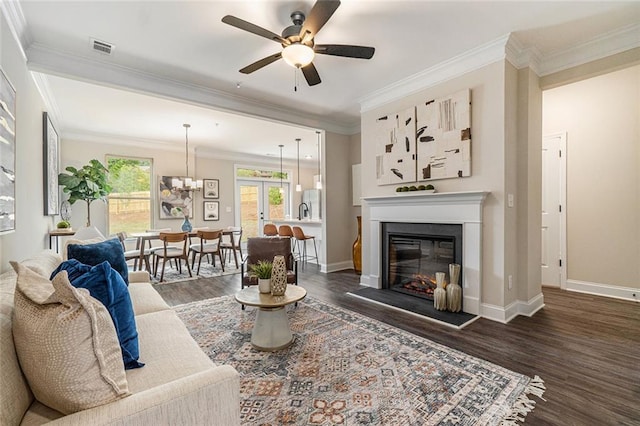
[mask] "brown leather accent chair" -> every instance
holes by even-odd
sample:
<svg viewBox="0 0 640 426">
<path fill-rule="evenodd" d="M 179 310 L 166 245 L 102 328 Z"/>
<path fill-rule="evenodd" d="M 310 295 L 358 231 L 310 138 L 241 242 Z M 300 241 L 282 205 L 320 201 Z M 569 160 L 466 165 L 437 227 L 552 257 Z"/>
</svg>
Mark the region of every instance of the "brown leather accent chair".
<svg viewBox="0 0 640 426">
<path fill-rule="evenodd" d="M 284 255 L 287 268 L 287 284 L 297 285 L 297 262 L 294 258 L 291 252 L 291 238 L 287 237 L 254 237 L 247 240 L 247 256 L 241 265 L 241 288 L 258 284 L 257 276 L 251 275 L 250 270 L 251 265 L 256 264 L 259 260 L 273 262 L 275 255 Z"/>
</svg>

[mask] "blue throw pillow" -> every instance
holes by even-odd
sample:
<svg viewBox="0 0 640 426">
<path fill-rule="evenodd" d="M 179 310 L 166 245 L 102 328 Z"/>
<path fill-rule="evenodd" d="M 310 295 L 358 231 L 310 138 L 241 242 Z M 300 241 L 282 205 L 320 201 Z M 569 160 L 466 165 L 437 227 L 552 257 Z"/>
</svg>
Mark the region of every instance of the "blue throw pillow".
<svg viewBox="0 0 640 426">
<path fill-rule="evenodd" d="M 141 368 L 144 364 L 138 361 L 139 351 L 138 336 L 133 309 L 128 289 L 119 273 L 114 270 L 107 260 L 95 266 L 84 265 L 73 258 L 60 264 L 57 269 L 52 272 L 51 279 L 60 271 L 67 271 L 71 283 L 74 287 L 87 289 L 92 297 L 100 301 L 109 311 L 115 327 L 121 347 L 125 369 Z"/>
<path fill-rule="evenodd" d="M 67 255 L 68 259 L 75 259 L 86 265 L 94 266 L 106 261 L 122 276 L 126 285 L 128 285 L 128 268 L 126 262 L 122 245 L 120 241 L 116 238 L 97 243 L 83 245 L 81 244 L 69 244 L 67 247 Z"/>
</svg>

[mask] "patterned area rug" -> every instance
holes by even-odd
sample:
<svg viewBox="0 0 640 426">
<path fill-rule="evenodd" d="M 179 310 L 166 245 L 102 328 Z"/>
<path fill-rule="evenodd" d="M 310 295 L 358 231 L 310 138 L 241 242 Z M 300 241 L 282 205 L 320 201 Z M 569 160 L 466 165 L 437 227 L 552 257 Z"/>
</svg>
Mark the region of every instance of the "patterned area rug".
<svg viewBox="0 0 640 426">
<path fill-rule="evenodd" d="M 164 279 L 160 283 L 160 275 L 161 263 L 156 277 L 151 276 L 152 284 L 163 284 L 182 281 L 193 280 L 200 278 L 204 278 L 217 277 L 227 275 L 240 274 L 241 270 L 240 268 L 235 268 L 235 263 L 233 262 L 225 264 L 225 271 L 223 272 L 218 260 L 215 267 L 203 261 L 200 268 L 200 274 L 196 276 L 197 266 L 197 260 L 195 266 L 192 270 L 192 277 L 189 277 L 189 274 L 185 265 L 182 265 L 182 274 L 174 266 L 170 267 L 168 262 L 165 269 Z"/>
<path fill-rule="evenodd" d="M 369 318 L 307 297 L 296 307 L 287 307 L 295 342 L 288 348 L 277 352 L 261 352 L 254 349 L 249 342 L 257 309 L 249 307 L 243 312 L 231 295 L 178 306 L 174 308 L 200 346 L 215 363 L 233 365 L 241 375 L 241 406 L 242 424 L 250 425 L 516 425 L 536 404 L 526 394 L 532 394 L 542 397 L 545 385 L 537 376 L 533 379 L 435 343 Z"/>
</svg>

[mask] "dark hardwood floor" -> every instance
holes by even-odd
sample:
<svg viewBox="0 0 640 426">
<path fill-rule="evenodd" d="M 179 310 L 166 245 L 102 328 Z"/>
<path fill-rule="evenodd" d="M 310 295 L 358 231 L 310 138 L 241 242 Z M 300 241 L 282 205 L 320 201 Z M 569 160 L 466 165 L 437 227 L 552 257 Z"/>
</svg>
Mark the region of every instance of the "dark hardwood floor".
<svg viewBox="0 0 640 426">
<path fill-rule="evenodd" d="M 349 270 L 322 275 L 315 266 L 308 266 L 300 272 L 299 283 L 307 289 L 308 296 L 355 311 L 461 351 L 531 377 L 538 375 L 546 382 L 545 402 L 533 397 L 537 402 L 536 409 L 527 416 L 526 425 L 640 425 L 640 304 L 633 302 L 563 291 L 550 288 L 543 289 L 546 307 L 530 318 L 518 316 L 507 325 L 484 319 L 479 319 L 462 330 L 456 330 L 349 296 L 347 292 L 358 288 L 359 277 Z M 240 289 L 239 274 L 221 277 L 158 285 L 154 286 L 170 305 L 233 294 Z"/>
</svg>

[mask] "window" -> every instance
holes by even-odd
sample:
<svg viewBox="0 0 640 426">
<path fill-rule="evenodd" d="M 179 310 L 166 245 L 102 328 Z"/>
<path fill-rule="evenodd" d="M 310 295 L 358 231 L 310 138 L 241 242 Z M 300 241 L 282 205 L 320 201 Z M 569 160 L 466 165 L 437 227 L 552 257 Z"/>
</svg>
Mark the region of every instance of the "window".
<svg viewBox="0 0 640 426">
<path fill-rule="evenodd" d="M 151 228 L 152 204 L 151 187 L 152 165 L 152 159 L 107 156 L 107 166 L 109 170 L 109 182 L 112 187 L 112 191 L 109 196 L 109 234 L 113 235 L 118 232 L 142 232 Z"/>
</svg>

